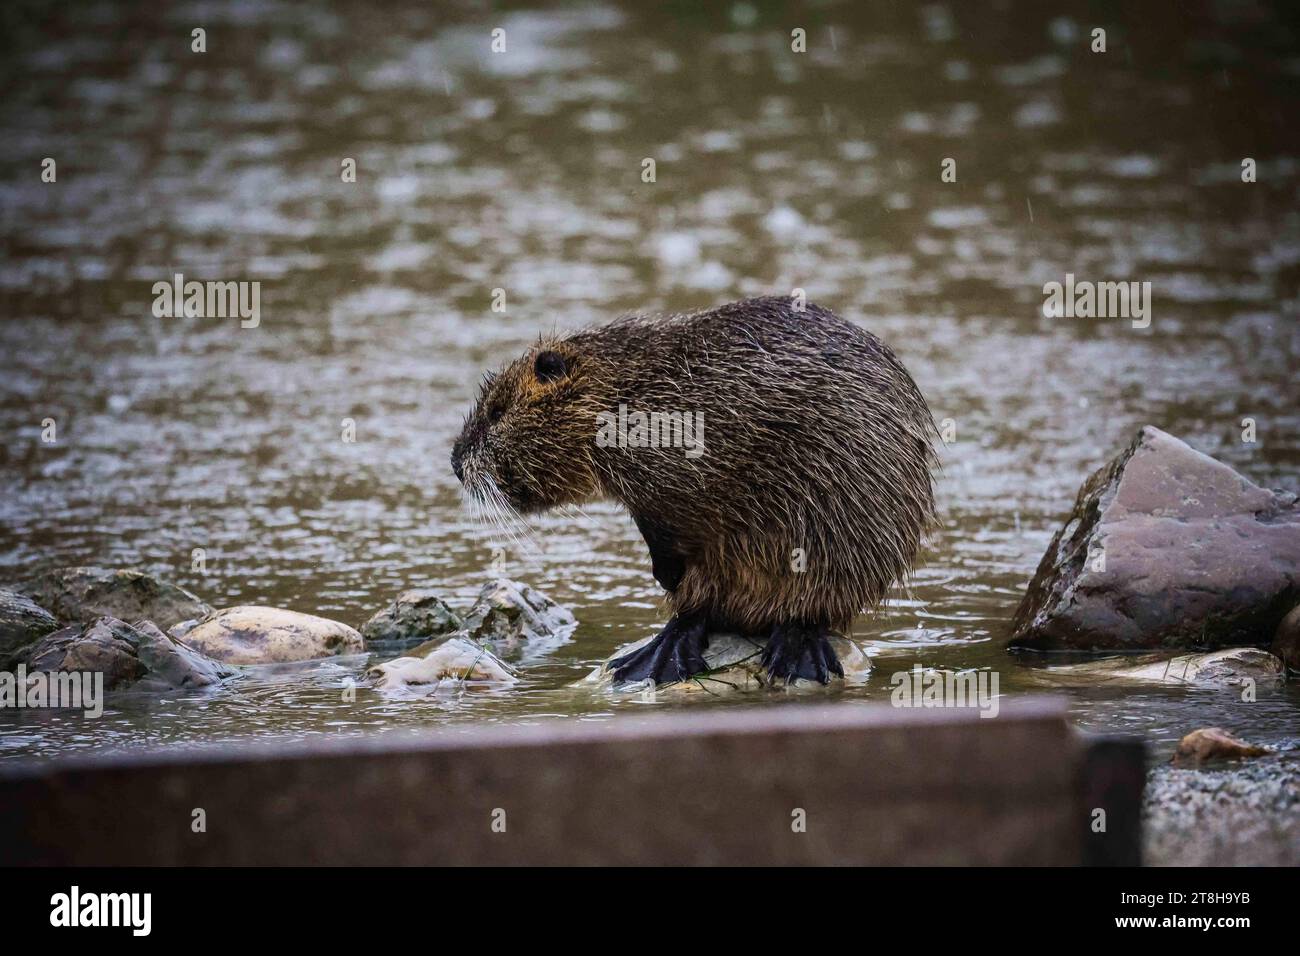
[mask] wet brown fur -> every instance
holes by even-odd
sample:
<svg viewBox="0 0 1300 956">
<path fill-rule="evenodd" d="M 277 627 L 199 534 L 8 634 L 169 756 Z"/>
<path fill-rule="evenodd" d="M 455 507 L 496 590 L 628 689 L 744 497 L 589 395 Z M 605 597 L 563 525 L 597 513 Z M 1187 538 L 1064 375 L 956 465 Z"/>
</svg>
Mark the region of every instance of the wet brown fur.
<svg viewBox="0 0 1300 956">
<path fill-rule="evenodd" d="M 932 480 L 934 424 L 927 404 L 901 362 L 877 337 L 812 304 L 797 312 L 788 298 L 761 298 L 732 303 L 713 310 L 662 317 L 627 317 L 602 327 L 545 339 L 487 381 L 456 448 L 468 493 L 482 497 L 487 475 L 514 508 L 525 512 L 601 498 L 622 502 L 646 535 L 681 561 L 680 581 L 668 593 L 674 612 L 705 614 L 714 627 L 758 633 L 780 622 L 822 623 L 841 631 L 912 571 L 922 537 L 935 519 Z M 616 413 L 621 402 L 631 411 L 704 412 L 703 456 L 690 459 L 681 448 L 597 448 L 598 413 Z M 539 381 L 534 362 L 546 350 L 562 355 L 565 369 L 556 381 Z M 806 571 L 794 571 L 796 549 L 803 549 Z"/>
</svg>

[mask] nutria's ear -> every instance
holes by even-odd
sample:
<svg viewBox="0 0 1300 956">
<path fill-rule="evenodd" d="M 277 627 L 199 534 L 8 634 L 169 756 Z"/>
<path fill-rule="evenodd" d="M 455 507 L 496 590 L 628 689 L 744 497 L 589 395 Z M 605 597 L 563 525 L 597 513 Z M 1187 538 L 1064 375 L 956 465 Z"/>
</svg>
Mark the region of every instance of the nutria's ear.
<svg viewBox="0 0 1300 956">
<path fill-rule="evenodd" d="M 554 351 L 547 350 L 539 353 L 536 357 L 534 365 L 535 375 L 540 382 L 551 382 L 563 377 L 567 372 L 566 363 L 562 355 Z"/>
</svg>

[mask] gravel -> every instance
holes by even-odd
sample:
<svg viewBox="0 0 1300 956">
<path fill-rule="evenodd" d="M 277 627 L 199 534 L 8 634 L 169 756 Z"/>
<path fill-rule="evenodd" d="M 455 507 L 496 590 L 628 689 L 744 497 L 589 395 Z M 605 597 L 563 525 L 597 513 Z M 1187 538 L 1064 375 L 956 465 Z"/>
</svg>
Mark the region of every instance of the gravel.
<svg viewBox="0 0 1300 956">
<path fill-rule="evenodd" d="M 1247 865 L 1300 866 L 1300 742 L 1295 742 L 1272 755 L 1206 769 L 1180 769 L 1164 764 L 1149 772 L 1144 798 L 1144 861 L 1151 866 L 1224 866 Z"/>
</svg>

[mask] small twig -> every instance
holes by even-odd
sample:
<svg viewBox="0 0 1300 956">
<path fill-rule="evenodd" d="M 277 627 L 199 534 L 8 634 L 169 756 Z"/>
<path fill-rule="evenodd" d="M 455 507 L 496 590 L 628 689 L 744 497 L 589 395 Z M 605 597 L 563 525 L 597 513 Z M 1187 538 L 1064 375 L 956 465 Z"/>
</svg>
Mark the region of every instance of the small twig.
<svg viewBox="0 0 1300 956">
<path fill-rule="evenodd" d="M 465 683 L 473 672 L 478 663 L 482 660 L 484 655 L 488 652 L 486 647 L 480 647 L 480 654 L 459 679 L 462 684 Z"/>
</svg>

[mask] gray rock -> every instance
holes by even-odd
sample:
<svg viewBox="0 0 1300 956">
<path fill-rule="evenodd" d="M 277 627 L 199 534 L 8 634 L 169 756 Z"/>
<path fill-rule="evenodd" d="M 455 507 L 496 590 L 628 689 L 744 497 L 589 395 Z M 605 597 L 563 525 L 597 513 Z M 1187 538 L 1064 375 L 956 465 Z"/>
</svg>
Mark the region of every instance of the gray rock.
<svg viewBox="0 0 1300 956">
<path fill-rule="evenodd" d="M 11 671 L 21 659 L 25 658 L 30 645 L 58 628 L 58 623 L 54 616 L 24 595 L 8 589 L 0 589 L 0 670 Z"/>
<path fill-rule="evenodd" d="M 384 644 L 411 645 L 452 634 L 464 628 L 464 622 L 435 591 L 428 589 L 410 589 L 399 594 L 392 606 L 376 613 L 359 630 L 367 644 Z"/>
<path fill-rule="evenodd" d="M 208 686 L 234 674 L 233 669 L 209 659 L 169 637 L 148 620 L 133 626 L 111 617 L 103 617 L 87 627 L 73 625 L 49 634 L 34 646 L 26 662 L 27 670 L 53 672 L 92 671 L 103 673 L 106 691 L 128 687 L 153 690 L 192 688 Z"/>
<path fill-rule="evenodd" d="M 216 612 L 185 632 L 184 642 L 208 657 L 230 664 L 244 665 L 294 662 L 333 656 L 364 653 L 365 648 L 361 635 L 351 627 L 336 621 L 312 615 L 263 606 L 238 606 Z"/>
<path fill-rule="evenodd" d="M 26 663 L 28 671 L 67 672 L 101 672 L 104 676 L 105 689 L 113 690 L 133 683 L 147 673 L 138 656 L 139 634 L 131 626 L 110 617 L 105 617 L 89 626 L 72 625 L 49 634 L 33 648 Z"/>
<path fill-rule="evenodd" d="M 1148 425 L 1120 455 L 1093 475 L 1081 488 L 1070 518 L 1053 539 L 1014 618 L 1011 647 L 1040 650 L 1124 650 L 1154 648 L 1209 649 L 1242 645 L 1267 646 L 1283 616 L 1300 601 L 1300 506 L 1295 495 L 1261 489 L 1225 465 Z"/>
<path fill-rule="evenodd" d="M 710 671 L 692 680 L 654 687 L 654 692 L 681 696 L 698 694 L 717 695 L 757 689 L 769 685 L 769 678 L 759 662 L 764 645 L 747 637 L 727 633 L 710 635 L 704 658 Z M 870 659 L 854 642 L 840 635 L 831 635 L 830 640 L 844 671 L 844 680 L 852 683 L 865 680 L 871 669 Z M 575 685 L 602 688 L 612 687 L 613 677 L 609 662 L 654 639 L 652 635 L 617 650 L 612 656 Z M 796 681 L 796 685 L 807 684 L 818 687 L 814 682 Z M 649 682 L 644 682 L 647 689 L 651 686 Z M 635 684 L 630 689 L 639 689 Z"/>
<path fill-rule="evenodd" d="M 578 623 L 571 612 L 530 586 L 501 577 L 485 584 L 465 619 L 466 636 L 476 643 L 489 645 L 501 656 L 531 660 L 546 654 L 568 641 Z"/>
<path fill-rule="evenodd" d="M 102 616 L 126 621 L 149 620 L 165 630 L 188 618 L 201 618 L 211 613 L 213 609 L 189 591 L 139 571 L 102 569 L 91 567 L 73 567 L 52 571 L 40 576 L 26 590 L 38 604 L 49 609 L 61 623 L 90 625 Z"/>
</svg>

